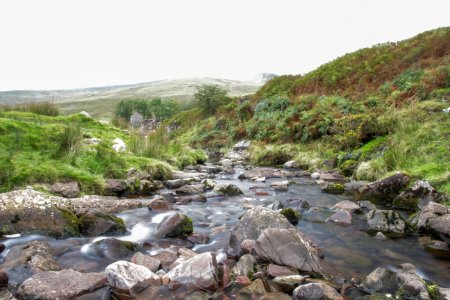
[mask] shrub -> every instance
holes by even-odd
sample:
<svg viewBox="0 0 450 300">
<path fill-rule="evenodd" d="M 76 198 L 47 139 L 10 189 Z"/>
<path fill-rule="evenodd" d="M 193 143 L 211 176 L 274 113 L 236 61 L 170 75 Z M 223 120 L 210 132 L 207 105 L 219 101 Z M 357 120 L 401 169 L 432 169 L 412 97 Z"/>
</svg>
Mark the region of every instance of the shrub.
<svg viewBox="0 0 450 300">
<path fill-rule="evenodd" d="M 217 85 L 203 85 L 198 87 L 197 86 L 197 91 L 194 96 L 197 101 L 199 106 L 205 115 L 210 115 L 215 113 L 219 107 L 224 103 L 227 98 L 227 91 L 219 86 Z"/>
<path fill-rule="evenodd" d="M 62 135 L 60 136 L 58 144 L 56 148 L 56 157 L 62 158 L 66 158 L 70 160 L 72 164 L 74 163 L 76 158 L 79 154 L 81 149 L 83 136 L 82 135 L 81 127 L 79 123 L 74 123 L 64 127 Z"/>
</svg>

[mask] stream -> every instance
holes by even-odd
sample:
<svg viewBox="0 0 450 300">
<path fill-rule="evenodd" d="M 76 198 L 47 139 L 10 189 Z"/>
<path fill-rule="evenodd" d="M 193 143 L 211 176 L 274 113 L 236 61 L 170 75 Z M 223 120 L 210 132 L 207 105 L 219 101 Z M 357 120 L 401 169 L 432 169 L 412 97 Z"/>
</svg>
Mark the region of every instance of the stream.
<svg viewBox="0 0 450 300">
<path fill-rule="evenodd" d="M 144 207 L 121 212 L 117 216 L 123 218 L 129 231 L 126 235 L 117 238 L 124 240 L 143 243 L 146 249 L 151 255 L 163 250 L 176 253 L 178 246 L 190 246 L 181 240 L 179 245 L 173 240 L 158 239 L 155 235 L 157 224 L 167 215 L 179 211 L 192 218 L 195 232 L 208 234 L 210 238 L 208 243 L 193 246 L 193 250 L 199 253 L 214 251 L 219 262 L 227 259 L 226 250 L 232 230 L 247 206 L 255 205 L 268 205 L 282 199 L 301 197 L 309 202 L 310 208 L 303 212 L 300 222 L 296 226 L 325 251 L 325 260 L 349 279 L 353 277 L 362 278 L 378 267 L 394 267 L 406 262 L 414 264 L 419 274 L 443 287 L 450 287 L 450 259 L 429 251 L 419 244 L 416 236 L 406 236 L 402 238 L 381 240 L 366 232 L 367 223 L 364 214 L 353 214 L 353 225 L 343 226 L 330 222 L 323 221 L 333 213 L 330 207 L 343 200 L 355 200 L 351 196 L 327 194 L 322 192 L 319 186 L 310 178 L 291 178 L 295 183 L 291 183 L 287 192 L 276 192 L 270 187 L 270 183 L 281 179 L 269 179 L 265 182 L 258 182 L 236 179 L 243 169 L 236 168 L 236 173 L 228 175 L 220 174 L 214 180 L 220 183 L 232 183 L 238 186 L 245 194 L 236 197 L 218 196 L 211 192 L 205 193 L 209 200 L 205 203 L 193 202 L 187 205 L 175 205 L 173 211 L 159 212 L 149 211 L 145 204 L 152 198 L 143 198 Z M 59 240 L 37 235 L 11 237 L 0 240 L 7 248 L 0 256 L 0 265 L 11 247 L 34 240 L 45 240 L 54 248 L 57 259 L 62 268 L 71 268 L 85 272 L 102 271 L 111 261 L 93 255 L 89 248 L 92 243 L 105 237 L 89 238 L 74 238 Z M 255 189 L 270 194 L 265 196 L 255 196 Z M 399 211 L 403 216 L 407 214 L 403 211 Z"/>
</svg>

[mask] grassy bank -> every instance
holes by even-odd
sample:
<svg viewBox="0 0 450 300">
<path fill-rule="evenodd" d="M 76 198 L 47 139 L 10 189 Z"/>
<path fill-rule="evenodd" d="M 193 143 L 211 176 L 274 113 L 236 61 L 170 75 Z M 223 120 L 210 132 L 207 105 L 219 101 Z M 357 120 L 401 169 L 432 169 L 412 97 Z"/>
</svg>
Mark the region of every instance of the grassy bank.
<svg viewBox="0 0 450 300">
<path fill-rule="evenodd" d="M 0 192 L 7 191 L 30 184 L 74 180 L 79 182 L 83 193 L 91 194 L 102 194 L 104 190 L 104 183 L 106 178 L 126 178 L 127 170 L 132 167 L 147 172 L 155 179 L 165 179 L 170 178 L 172 169 L 205 159 L 204 153 L 190 149 L 180 144 L 173 144 L 164 138 L 153 135 L 147 138 L 132 132 L 127 133 L 106 123 L 98 121 L 80 114 L 68 116 L 43 115 L 30 112 L 30 107 L 17 107 L 13 109 L 3 109 L 0 113 Z M 112 147 L 115 138 L 123 140 L 127 146 L 127 151 L 117 153 Z M 149 151 L 149 144 L 158 145 L 158 151 Z M 94 142 L 93 138 L 99 139 L 99 143 Z M 145 139 L 147 144 L 142 143 Z"/>
</svg>

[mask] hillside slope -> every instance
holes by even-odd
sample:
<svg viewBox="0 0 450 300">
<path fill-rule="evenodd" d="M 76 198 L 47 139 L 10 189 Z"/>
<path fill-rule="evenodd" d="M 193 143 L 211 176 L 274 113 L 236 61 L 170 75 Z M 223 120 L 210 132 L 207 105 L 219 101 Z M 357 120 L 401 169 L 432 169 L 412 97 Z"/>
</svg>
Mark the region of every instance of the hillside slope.
<svg viewBox="0 0 450 300">
<path fill-rule="evenodd" d="M 439 28 L 400 42 L 383 44 L 360 50 L 336 59 L 303 76 L 288 75 L 276 77 L 265 84 L 249 101 L 242 103 L 234 101 L 220 107 L 214 116 L 206 116 L 195 110 L 178 115 L 173 119 L 184 125 L 179 131 L 177 138 L 198 146 L 217 149 L 230 146 L 234 142 L 243 138 L 253 140 L 252 159 L 256 164 L 277 165 L 295 157 L 307 168 L 339 169 L 347 175 L 358 179 L 373 180 L 396 171 L 407 171 L 414 177 L 428 179 L 441 189 L 450 192 L 450 160 L 448 153 L 450 146 L 449 138 L 450 116 L 443 110 L 450 106 L 450 28 Z"/>
</svg>

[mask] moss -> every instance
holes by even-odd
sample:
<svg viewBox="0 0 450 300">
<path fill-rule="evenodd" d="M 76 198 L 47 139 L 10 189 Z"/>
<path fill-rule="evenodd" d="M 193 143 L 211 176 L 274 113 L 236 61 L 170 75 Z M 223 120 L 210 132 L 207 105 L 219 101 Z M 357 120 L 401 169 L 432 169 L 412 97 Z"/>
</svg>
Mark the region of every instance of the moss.
<svg viewBox="0 0 450 300">
<path fill-rule="evenodd" d="M 322 188 L 322 191 L 326 193 L 335 194 L 340 194 L 344 193 L 345 188 L 344 187 L 342 184 L 332 183 L 328 183 L 327 185 Z"/>
<path fill-rule="evenodd" d="M 79 225 L 80 227 L 80 221 L 77 215 L 72 211 L 71 210 L 59 207 L 55 207 L 61 212 L 63 218 L 66 222 L 66 226 L 64 227 L 64 231 L 67 236 L 81 236 L 80 230 Z"/>
<path fill-rule="evenodd" d="M 428 293 L 430 297 L 430 299 L 434 300 L 441 299 L 441 296 L 439 290 L 439 286 L 434 284 L 428 284 L 430 285 L 426 285 Z"/>
<path fill-rule="evenodd" d="M 298 223 L 299 217 L 300 217 L 300 213 L 297 211 L 291 208 L 283 208 L 280 213 L 281 214 L 291 223 L 294 224 Z"/>
<path fill-rule="evenodd" d="M 178 225 L 176 229 L 174 230 L 168 235 L 166 236 L 173 238 L 179 238 L 183 239 L 187 237 L 193 233 L 193 224 L 192 219 L 186 216 L 185 215 L 182 221 L 182 222 Z"/>
</svg>

